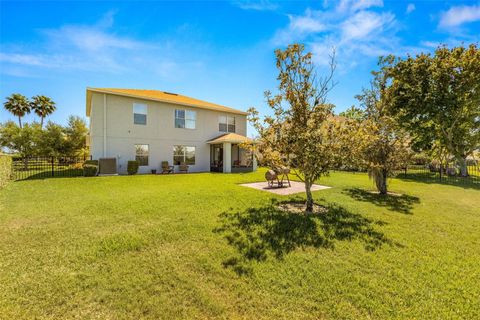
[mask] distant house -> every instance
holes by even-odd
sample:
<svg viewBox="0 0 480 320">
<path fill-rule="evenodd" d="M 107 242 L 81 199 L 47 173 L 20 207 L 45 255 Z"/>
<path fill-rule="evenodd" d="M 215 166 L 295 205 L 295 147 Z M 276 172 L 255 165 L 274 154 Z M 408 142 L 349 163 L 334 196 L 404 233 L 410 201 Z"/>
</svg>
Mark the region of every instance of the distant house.
<svg viewBox="0 0 480 320">
<path fill-rule="evenodd" d="M 154 169 L 160 170 L 161 161 L 168 161 L 178 172 L 178 165 L 187 163 L 190 172 L 203 172 L 207 171 L 224 172 L 242 172 L 255 170 L 256 164 L 253 155 L 247 150 L 240 148 L 239 144 L 247 140 L 247 127 L 246 112 L 173 93 L 151 90 L 86 88 L 86 114 L 90 121 L 90 133 L 88 140 L 92 159 L 116 158 L 117 173 L 126 173 L 128 160 L 136 160 L 140 163 L 139 173 L 147 173 Z"/>
</svg>

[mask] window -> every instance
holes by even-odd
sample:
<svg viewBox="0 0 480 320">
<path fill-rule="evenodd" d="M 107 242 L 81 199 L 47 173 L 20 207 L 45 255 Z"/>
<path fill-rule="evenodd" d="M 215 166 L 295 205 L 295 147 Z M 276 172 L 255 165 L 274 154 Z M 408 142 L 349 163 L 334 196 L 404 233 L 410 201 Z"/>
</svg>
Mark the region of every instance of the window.
<svg viewBox="0 0 480 320">
<path fill-rule="evenodd" d="M 222 132 L 235 132 L 235 117 L 231 116 L 219 116 L 219 131 Z"/>
<path fill-rule="evenodd" d="M 135 154 L 135 160 L 139 162 L 139 166 L 148 166 L 149 149 L 149 145 L 141 144 L 136 144 L 135 147 L 136 156 Z"/>
<path fill-rule="evenodd" d="M 145 125 L 147 124 L 147 105 L 145 104 L 134 103 L 133 105 L 134 123 L 134 124 Z"/>
<path fill-rule="evenodd" d="M 187 164 L 188 165 L 195 165 L 195 147 L 191 146 L 174 146 L 173 149 L 173 161 L 174 165 L 179 165 L 183 163 Z"/>
<path fill-rule="evenodd" d="M 180 128 L 195 129 L 196 127 L 196 111 L 186 110 L 175 110 L 175 128 Z"/>
</svg>

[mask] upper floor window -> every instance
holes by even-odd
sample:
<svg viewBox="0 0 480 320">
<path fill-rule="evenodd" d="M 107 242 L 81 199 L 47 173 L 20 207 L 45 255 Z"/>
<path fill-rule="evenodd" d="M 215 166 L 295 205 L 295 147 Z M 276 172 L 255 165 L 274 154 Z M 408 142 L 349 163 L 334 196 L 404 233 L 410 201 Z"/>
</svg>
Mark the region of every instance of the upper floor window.
<svg viewBox="0 0 480 320">
<path fill-rule="evenodd" d="M 195 129 L 196 127 L 196 111 L 186 110 L 181 110 L 177 109 L 176 111 L 175 109 L 175 128 L 180 128 Z"/>
<path fill-rule="evenodd" d="M 149 145 L 145 144 L 136 144 L 135 147 L 135 160 L 138 161 L 140 167 L 141 166 L 148 166 L 149 150 Z"/>
<path fill-rule="evenodd" d="M 222 132 L 235 132 L 235 117 L 231 116 L 219 116 L 219 131 Z"/>
<path fill-rule="evenodd" d="M 147 124 L 147 105 L 145 104 L 135 103 L 133 104 L 134 124 L 145 125 Z"/>
</svg>

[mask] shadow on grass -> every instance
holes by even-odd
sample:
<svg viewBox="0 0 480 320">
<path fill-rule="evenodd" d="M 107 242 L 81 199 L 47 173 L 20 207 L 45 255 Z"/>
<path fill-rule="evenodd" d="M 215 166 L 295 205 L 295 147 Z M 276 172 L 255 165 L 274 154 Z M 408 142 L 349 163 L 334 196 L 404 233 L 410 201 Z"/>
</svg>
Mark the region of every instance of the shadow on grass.
<svg viewBox="0 0 480 320">
<path fill-rule="evenodd" d="M 320 248 L 333 249 L 336 241 L 348 241 L 357 240 L 362 242 L 367 250 L 374 250 L 385 244 L 394 244 L 384 234 L 374 229 L 374 224 L 382 225 L 381 221 L 376 222 L 357 214 L 349 212 L 345 208 L 335 205 L 327 205 L 325 212 L 307 215 L 303 213 L 293 213 L 279 209 L 279 202 L 273 199 L 270 204 L 259 208 L 249 208 L 243 211 L 231 211 L 222 213 L 219 217 L 221 226 L 213 231 L 223 234 L 227 241 L 236 250 L 237 255 L 224 261 L 223 266 L 232 268 L 238 274 L 251 273 L 251 262 L 258 262 L 265 261 L 269 256 L 280 260 L 289 253 L 299 248 Z"/>
<path fill-rule="evenodd" d="M 451 177 L 445 176 L 440 179 L 438 174 L 432 173 L 407 173 L 407 175 L 400 173 L 395 177 L 400 180 L 429 184 L 434 184 L 452 186 L 460 187 L 466 189 L 475 189 L 480 190 L 480 177 L 473 175 L 468 176 L 470 177 Z"/>
<path fill-rule="evenodd" d="M 69 168 L 65 169 L 55 169 L 52 176 L 52 170 L 35 171 L 37 170 L 17 171 L 14 175 L 15 181 L 33 180 L 40 179 L 64 178 L 81 177 L 83 176 L 83 169 L 78 169 Z"/>
<path fill-rule="evenodd" d="M 402 194 L 404 195 L 383 195 L 362 189 L 358 188 L 353 188 L 343 191 L 348 195 L 358 201 L 369 202 L 379 206 L 388 208 L 390 210 L 405 214 L 412 214 L 413 205 L 418 203 L 421 201 L 418 197 Z"/>
</svg>

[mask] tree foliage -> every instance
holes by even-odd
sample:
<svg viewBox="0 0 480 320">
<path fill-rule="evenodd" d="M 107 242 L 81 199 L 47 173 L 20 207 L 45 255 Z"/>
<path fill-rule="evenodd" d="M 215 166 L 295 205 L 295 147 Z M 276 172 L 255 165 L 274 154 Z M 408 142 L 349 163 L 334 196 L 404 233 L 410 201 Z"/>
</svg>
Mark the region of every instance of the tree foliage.
<svg viewBox="0 0 480 320">
<path fill-rule="evenodd" d="M 468 175 L 466 159 L 474 150 L 480 146 L 480 49 L 473 44 L 467 47 L 458 47 L 450 49 L 444 46 L 438 47 L 433 55 L 424 53 L 402 59 L 390 56 L 383 59 L 385 70 L 391 83 L 388 88 L 389 102 L 389 111 L 397 120 L 400 125 L 409 131 L 415 149 L 422 150 L 436 148 L 440 154 L 443 149 L 456 158 L 460 166 L 462 176 Z"/>
<path fill-rule="evenodd" d="M 332 167 L 337 156 L 338 144 L 335 134 L 335 122 L 328 121 L 333 115 L 332 111 L 333 105 L 327 103 L 327 95 L 334 84 L 332 80 L 335 67 L 334 56 L 332 54 L 329 74 L 325 77 L 319 78 L 312 62 L 312 54 L 304 52 L 304 46 L 300 44 L 289 45 L 285 50 L 275 50 L 276 64 L 279 73 L 277 80 L 279 81 L 278 94 L 274 95 L 268 90 L 265 94 L 268 105 L 273 110 L 273 116 L 268 116 L 261 122 L 255 109 L 250 109 L 250 119 L 260 135 L 258 146 L 264 162 L 274 166 L 286 166 L 291 167 L 295 174 L 304 182 L 307 197 L 306 206 L 306 211 L 310 213 L 313 209 L 313 200 L 311 192 L 311 187 L 315 180 L 328 173 L 328 169 Z"/>
<path fill-rule="evenodd" d="M 362 93 L 356 97 L 359 101 L 362 109 L 354 108 L 344 114 L 342 122 L 342 130 L 338 131 L 341 135 L 344 147 L 342 151 L 348 155 L 343 157 L 343 164 L 366 169 L 370 177 L 375 183 L 376 187 L 380 194 L 388 194 L 388 177 L 392 176 L 396 170 L 402 168 L 407 164 L 410 153 L 408 137 L 397 124 L 394 118 L 389 115 L 388 110 L 389 100 L 385 93 L 387 79 L 384 71 L 373 72 L 374 78 L 369 89 L 364 89 Z"/>
<path fill-rule="evenodd" d="M 22 123 L 21 118 L 25 116 L 27 114 L 31 112 L 29 101 L 26 97 L 20 94 L 16 93 L 6 98 L 6 100 L 4 104 L 4 108 L 15 116 L 19 117 L 18 118 L 19 127 L 22 128 Z"/>
<path fill-rule="evenodd" d="M 339 113 L 339 116 L 342 117 L 354 120 L 362 121 L 361 120 L 365 119 L 365 111 L 360 108 L 357 107 L 352 105 L 351 107 L 344 111 Z"/>
<path fill-rule="evenodd" d="M 24 156 L 34 155 L 37 154 L 38 146 L 41 139 L 41 131 L 39 125 L 35 123 L 31 124 L 26 123 L 22 128 L 13 121 L 8 121 L 5 123 L 0 125 L 0 146 L 7 148 L 9 151 L 14 152 L 18 154 L 23 157 Z"/>
<path fill-rule="evenodd" d="M 33 99 L 30 102 L 30 108 L 34 111 L 36 115 L 40 117 L 40 125 L 43 129 L 43 126 L 44 118 L 50 115 L 56 110 L 56 106 L 54 101 L 50 98 L 46 96 L 42 95 L 38 95 L 31 98 Z"/>
<path fill-rule="evenodd" d="M 66 155 L 70 156 L 75 155 L 79 156 L 85 154 L 86 137 L 88 133 L 88 129 L 84 120 L 75 116 L 70 116 L 67 126 L 63 126 L 50 122 L 42 129 L 39 123 L 34 122 L 30 124 L 26 123 L 23 127 L 19 127 L 15 122 L 9 121 L 0 125 L 0 146 L 6 148 L 10 151 L 18 154 L 23 157 L 30 156 L 57 156 Z"/>
</svg>

